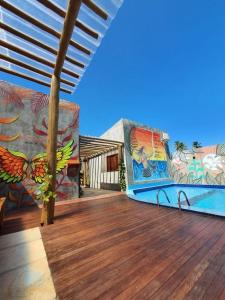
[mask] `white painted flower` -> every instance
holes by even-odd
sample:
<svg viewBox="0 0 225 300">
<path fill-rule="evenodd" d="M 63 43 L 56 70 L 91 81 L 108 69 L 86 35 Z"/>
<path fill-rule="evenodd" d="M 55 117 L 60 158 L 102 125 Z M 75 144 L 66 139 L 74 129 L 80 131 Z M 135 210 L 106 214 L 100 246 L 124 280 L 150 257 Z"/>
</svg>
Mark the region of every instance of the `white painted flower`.
<svg viewBox="0 0 225 300">
<path fill-rule="evenodd" d="M 221 156 L 216 156 L 218 155 L 211 153 L 213 154 L 210 154 L 206 155 L 203 159 L 203 163 L 205 167 L 213 171 L 217 171 L 223 169 L 224 160 L 223 159 Z"/>
<path fill-rule="evenodd" d="M 177 165 L 180 165 L 185 163 L 186 164 L 187 164 L 189 159 L 191 158 L 189 156 L 191 155 L 187 152 L 185 151 L 179 152 L 181 151 L 177 151 L 173 154 L 172 163 L 173 163 Z"/>
</svg>

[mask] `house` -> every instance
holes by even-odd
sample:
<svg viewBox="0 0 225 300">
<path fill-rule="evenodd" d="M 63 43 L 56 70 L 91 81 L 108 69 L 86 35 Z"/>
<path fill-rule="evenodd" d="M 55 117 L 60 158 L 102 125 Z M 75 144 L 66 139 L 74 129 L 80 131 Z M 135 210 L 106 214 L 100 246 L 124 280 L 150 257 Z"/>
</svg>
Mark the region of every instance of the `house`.
<svg viewBox="0 0 225 300">
<path fill-rule="evenodd" d="M 168 134 L 160 130 L 125 119 L 121 119 L 109 129 L 101 135 L 100 139 L 105 140 L 117 141 L 122 143 L 122 157 L 117 149 L 106 152 L 88 160 L 88 163 L 90 187 L 95 188 L 115 189 L 120 190 L 119 186 L 120 182 L 119 173 L 120 158 L 123 158 L 125 166 L 125 176 L 127 189 L 128 189 L 134 186 L 143 186 L 147 184 L 156 184 L 161 182 L 170 180 L 168 165 L 169 156 L 168 149 L 168 143 L 169 138 Z"/>
</svg>

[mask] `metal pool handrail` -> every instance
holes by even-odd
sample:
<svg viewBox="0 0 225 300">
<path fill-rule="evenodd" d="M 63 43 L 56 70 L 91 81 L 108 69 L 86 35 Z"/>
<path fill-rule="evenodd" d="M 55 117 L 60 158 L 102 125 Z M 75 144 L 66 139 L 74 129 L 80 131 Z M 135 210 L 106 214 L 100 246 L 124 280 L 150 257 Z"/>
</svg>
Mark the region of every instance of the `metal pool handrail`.
<svg viewBox="0 0 225 300">
<path fill-rule="evenodd" d="M 157 193 L 157 204 L 159 208 L 159 195 L 161 191 L 165 194 L 166 197 L 168 202 L 170 203 L 169 197 L 168 196 L 165 190 L 163 189 L 159 189 Z"/>
<path fill-rule="evenodd" d="M 190 205 L 190 203 L 187 196 L 185 192 L 181 190 L 180 192 L 179 190 L 178 196 L 178 200 L 179 210 L 181 210 L 181 203 L 180 198 L 182 193 L 184 196 L 185 196 L 187 204 L 188 204 L 189 207 Z"/>
</svg>

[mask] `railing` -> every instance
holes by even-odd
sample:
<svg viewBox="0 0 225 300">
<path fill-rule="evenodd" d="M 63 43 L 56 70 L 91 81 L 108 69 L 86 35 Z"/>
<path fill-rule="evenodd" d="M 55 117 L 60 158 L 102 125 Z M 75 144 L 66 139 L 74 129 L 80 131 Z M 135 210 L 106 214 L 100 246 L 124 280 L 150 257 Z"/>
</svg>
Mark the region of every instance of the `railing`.
<svg viewBox="0 0 225 300">
<path fill-rule="evenodd" d="M 163 192 L 165 195 L 167 199 L 168 203 L 170 203 L 169 197 L 168 196 L 165 190 L 163 189 L 159 189 L 157 193 L 157 204 L 159 208 L 159 196 L 160 192 Z"/>
<path fill-rule="evenodd" d="M 181 202 L 180 197 L 181 199 L 181 195 L 182 193 L 185 197 L 186 201 L 189 207 L 190 205 L 190 203 L 187 196 L 185 192 L 181 190 L 180 192 L 179 190 L 178 196 L 178 200 L 179 210 L 181 210 Z"/>
</svg>

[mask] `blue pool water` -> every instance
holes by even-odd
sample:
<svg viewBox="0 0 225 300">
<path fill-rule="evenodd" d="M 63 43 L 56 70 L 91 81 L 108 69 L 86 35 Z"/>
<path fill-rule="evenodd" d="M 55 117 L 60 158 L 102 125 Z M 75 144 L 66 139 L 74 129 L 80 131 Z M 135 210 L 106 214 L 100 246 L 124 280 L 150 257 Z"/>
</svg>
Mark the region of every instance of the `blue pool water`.
<svg viewBox="0 0 225 300">
<path fill-rule="evenodd" d="M 181 209 L 195 211 L 221 216 L 225 216 L 225 186 L 203 186 L 197 185 L 171 184 L 167 184 L 165 185 L 153 186 L 141 188 L 136 188 L 128 190 L 128 196 L 132 199 L 153 204 L 157 204 L 157 197 L 158 191 L 159 193 L 159 201 L 160 205 L 178 208 L 178 195 L 179 191 L 184 191 L 186 194 L 190 204 L 189 206 L 183 194 L 181 194 Z M 168 201 L 163 191 L 159 192 L 160 189 L 164 190 L 168 196 L 170 203 Z"/>
</svg>

